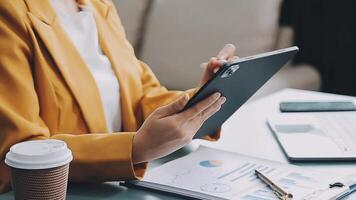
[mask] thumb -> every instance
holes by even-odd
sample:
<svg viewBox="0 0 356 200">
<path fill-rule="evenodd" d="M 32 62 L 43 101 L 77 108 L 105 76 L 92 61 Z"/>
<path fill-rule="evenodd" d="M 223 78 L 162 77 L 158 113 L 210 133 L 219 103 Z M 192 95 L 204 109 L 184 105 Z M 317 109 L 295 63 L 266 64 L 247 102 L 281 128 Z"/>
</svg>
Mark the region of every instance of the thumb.
<svg viewBox="0 0 356 200">
<path fill-rule="evenodd" d="M 223 60 L 227 60 L 235 54 L 236 48 L 233 44 L 228 44 L 224 46 L 222 50 L 218 53 L 217 58 Z"/>
<path fill-rule="evenodd" d="M 183 95 L 173 102 L 165 106 L 159 108 L 159 110 L 158 110 L 161 117 L 164 117 L 175 114 L 182 110 L 188 101 L 189 100 L 189 96 L 186 94 Z"/>
</svg>

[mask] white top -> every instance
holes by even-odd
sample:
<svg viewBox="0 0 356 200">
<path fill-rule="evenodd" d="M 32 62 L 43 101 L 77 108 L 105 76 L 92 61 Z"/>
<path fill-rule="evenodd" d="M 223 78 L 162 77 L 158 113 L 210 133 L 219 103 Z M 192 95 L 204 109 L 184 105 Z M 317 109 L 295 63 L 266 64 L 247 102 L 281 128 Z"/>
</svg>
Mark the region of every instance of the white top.
<svg viewBox="0 0 356 200">
<path fill-rule="evenodd" d="M 9 152 L 6 155 L 5 163 L 9 166 L 20 169 L 47 169 L 62 166 L 67 164 L 73 160 L 72 153 L 67 147 L 66 143 L 59 140 L 50 139 L 46 140 L 27 141 L 15 144 L 11 147 Z"/>
<path fill-rule="evenodd" d="M 65 13 L 58 8 L 57 1 L 52 0 L 52 3 L 60 19 L 62 26 L 69 36 L 87 65 L 96 82 L 97 86 L 99 90 L 104 109 L 108 130 L 110 132 L 117 132 L 121 131 L 121 124 L 122 126 L 121 117 L 120 98 L 119 83 L 117 78 L 115 75 L 110 62 L 106 55 L 105 56 L 99 44 L 98 33 L 92 9 L 88 6 L 80 6 L 81 10 L 74 14 Z"/>
</svg>

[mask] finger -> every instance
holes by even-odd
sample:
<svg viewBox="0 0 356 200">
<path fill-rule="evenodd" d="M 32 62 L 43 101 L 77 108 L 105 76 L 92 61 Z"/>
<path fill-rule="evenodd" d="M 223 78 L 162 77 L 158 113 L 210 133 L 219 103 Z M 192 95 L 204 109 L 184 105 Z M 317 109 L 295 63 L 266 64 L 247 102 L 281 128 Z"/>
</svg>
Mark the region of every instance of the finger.
<svg viewBox="0 0 356 200">
<path fill-rule="evenodd" d="M 181 113 L 177 114 L 177 116 L 176 117 L 182 120 L 189 120 L 195 117 L 210 106 L 216 101 L 218 100 L 221 95 L 220 93 L 214 93 L 214 94 L 199 102 L 197 104 Z"/>
<path fill-rule="evenodd" d="M 208 71 L 212 73 L 216 73 L 226 62 L 225 60 L 219 60 L 218 58 L 214 57 L 212 57 L 209 61 L 207 67 Z"/>
<path fill-rule="evenodd" d="M 226 45 L 225 45 L 223 49 L 218 53 L 217 58 L 223 60 L 227 60 L 231 57 L 235 55 L 236 47 L 232 44 L 228 44 Z"/>
<path fill-rule="evenodd" d="M 215 74 L 226 62 L 227 61 L 224 61 L 220 60 L 220 62 L 218 66 L 213 69 L 213 73 Z"/>
<path fill-rule="evenodd" d="M 239 59 L 239 57 L 238 56 L 235 56 L 231 57 L 227 60 L 229 61 L 233 61 Z"/>
<path fill-rule="evenodd" d="M 205 69 L 208 67 L 209 62 L 205 62 L 200 64 L 200 68 Z"/>
<path fill-rule="evenodd" d="M 219 59 L 216 57 L 211 57 L 208 62 L 202 63 L 200 64 L 200 68 L 207 69 L 208 69 L 214 66 L 214 65 L 218 65 L 219 63 Z"/>
<path fill-rule="evenodd" d="M 226 100 L 226 98 L 224 97 L 220 97 L 218 101 L 217 101 L 212 105 L 208 108 L 202 112 L 197 116 L 188 122 L 190 127 L 191 126 L 195 128 L 194 129 L 198 130 L 203 124 L 204 122 L 217 112 L 219 111 L 222 105 Z M 192 133 L 191 137 L 195 137 L 193 136 L 197 133 Z"/>
<path fill-rule="evenodd" d="M 198 121 L 199 119 L 201 123 L 201 124 L 208 119 L 213 115 L 220 110 L 221 106 L 225 103 L 226 99 L 225 97 L 220 97 L 218 101 L 217 101 L 212 105 L 201 113 L 202 114 L 198 116 L 200 117 L 196 117 Z"/>
<path fill-rule="evenodd" d="M 237 56 L 234 56 L 230 57 L 227 61 L 225 60 L 219 60 L 219 63 L 214 65 L 214 68 L 212 70 L 214 74 L 228 61 L 231 62 L 229 61 L 233 61 L 239 59 L 239 57 Z"/>
<path fill-rule="evenodd" d="M 188 94 L 184 94 L 175 101 L 165 106 L 163 106 L 157 109 L 157 113 L 160 117 L 164 117 L 175 114 L 176 113 L 182 110 L 186 104 L 188 102 L 189 98 Z"/>
</svg>

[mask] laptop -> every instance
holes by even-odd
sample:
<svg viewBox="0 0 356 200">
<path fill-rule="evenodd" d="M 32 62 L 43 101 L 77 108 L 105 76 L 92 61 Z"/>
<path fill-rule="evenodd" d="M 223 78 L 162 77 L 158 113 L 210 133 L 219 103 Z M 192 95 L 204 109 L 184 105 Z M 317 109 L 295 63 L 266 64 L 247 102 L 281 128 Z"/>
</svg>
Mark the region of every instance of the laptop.
<svg viewBox="0 0 356 200">
<path fill-rule="evenodd" d="M 288 159 L 292 161 L 334 161 L 338 160 L 343 161 L 356 161 L 356 111 L 350 112 L 329 112 L 307 113 L 280 113 L 268 118 L 267 122 L 270 128 L 280 145 Z"/>
</svg>

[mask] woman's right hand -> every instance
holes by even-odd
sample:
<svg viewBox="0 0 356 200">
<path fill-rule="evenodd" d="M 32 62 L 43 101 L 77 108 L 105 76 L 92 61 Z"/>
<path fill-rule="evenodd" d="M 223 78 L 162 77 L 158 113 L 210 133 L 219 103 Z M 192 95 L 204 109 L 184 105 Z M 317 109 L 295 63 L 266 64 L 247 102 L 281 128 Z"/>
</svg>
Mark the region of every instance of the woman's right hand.
<svg viewBox="0 0 356 200">
<path fill-rule="evenodd" d="M 220 109 L 222 104 L 227 100 L 219 94 L 221 93 L 215 93 L 208 97 L 187 110 L 180 112 L 189 100 L 187 93 L 174 102 L 165 106 L 156 109 L 145 121 L 134 137 L 133 142 L 133 153 L 132 158 L 134 164 L 150 161 L 167 155 L 179 149 L 191 141 L 195 134 L 206 120 Z"/>
</svg>

